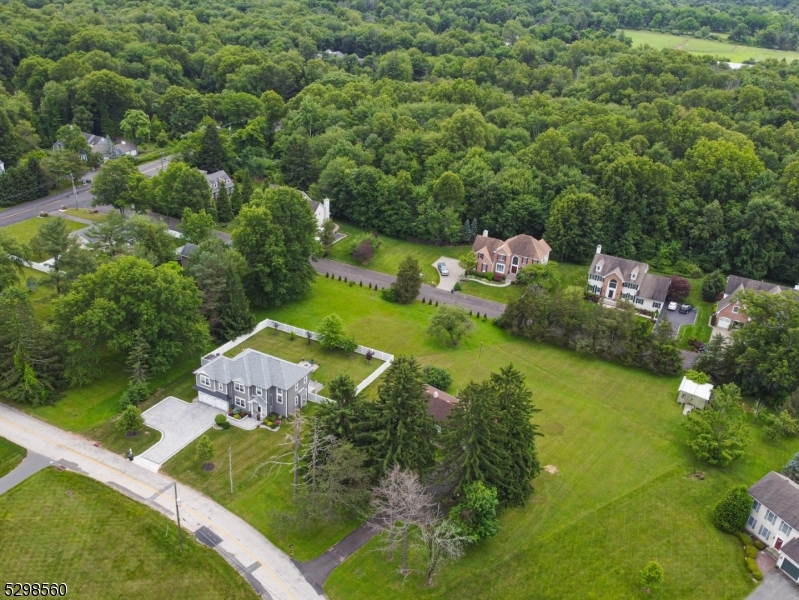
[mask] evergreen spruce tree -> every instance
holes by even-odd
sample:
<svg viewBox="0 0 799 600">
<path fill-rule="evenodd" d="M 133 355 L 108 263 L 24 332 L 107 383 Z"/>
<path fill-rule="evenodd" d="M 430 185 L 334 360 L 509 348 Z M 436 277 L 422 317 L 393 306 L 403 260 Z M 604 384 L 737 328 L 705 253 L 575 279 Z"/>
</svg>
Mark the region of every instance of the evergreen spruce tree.
<svg viewBox="0 0 799 600">
<path fill-rule="evenodd" d="M 378 391 L 379 398 L 374 407 L 374 429 L 371 433 L 372 440 L 366 449 L 379 476 L 397 465 L 422 475 L 433 467 L 435 448 L 433 442 L 436 436 L 436 427 L 432 416 L 427 413 L 428 403 L 420 367 L 416 359 L 411 356 L 398 356 L 385 374 L 385 379 Z"/>
<path fill-rule="evenodd" d="M 13 401 L 34 406 L 52 403 L 63 382 L 62 376 L 63 366 L 58 346 L 53 343 L 52 337 L 48 336 L 36 319 L 27 295 L 18 288 L 10 287 L 0 294 L 0 374 L 0 395 Z"/>
<path fill-rule="evenodd" d="M 498 497 L 502 506 L 519 506 L 524 504 L 532 489 L 532 480 L 540 473 L 540 465 L 538 460 L 535 439 L 538 435 L 537 426 L 532 423 L 532 416 L 539 411 L 532 403 L 530 390 L 525 386 L 523 375 L 510 364 L 507 368 L 500 369 L 500 374 L 492 374 L 488 382 L 496 399 L 496 417 L 500 436 L 499 444 L 503 451 L 502 477 L 497 483 Z"/>
<path fill-rule="evenodd" d="M 508 460 L 503 447 L 500 432 L 494 420 L 497 409 L 496 397 L 489 382 L 476 383 L 471 381 L 460 393 L 460 399 L 444 423 L 442 438 L 444 471 L 455 478 L 454 482 L 457 490 L 462 491 L 464 487 L 475 482 L 482 482 L 491 487 L 498 487 L 503 475 L 501 468 Z"/>
<path fill-rule="evenodd" d="M 221 307 L 220 322 L 220 328 L 223 338 L 227 340 L 232 340 L 251 331 L 255 325 L 255 318 L 250 310 L 249 302 L 246 296 L 241 278 L 231 265 L 227 270 L 227 287 L 225 300 Z"/>
<path fill-rule="evenodd" d="M 791 479 L 799 485 L 799 451 L 786 465 L 783 469 L 783 474 Z"/>
<path fill-rule="evenodd" d="M 402 304 L 407 304 L 413 301 L 418 295 L 421 289 L 422 279 L 420 275 L 420 267 L 418 261 L 408 254 L 402 261 L 399 266 L 396 281 L 390 285 L 395 290 L 397 297 L 397 301 Z"/>
<path fill-rule="evenodd" d="M 225 162 L 225 154 L 222 139 L 215 123 L 208 123 L 202 136 L 200 142 L 200 147 L 196 155 L 196 162 L 199 169 L 212 173 L 223 169 Z"/>
<path fill-rule="evenodd" d="M 142 383 L 147 381 L 149 377 L 149 369 L 148 365 L 149 357 L 149 346 L 141 331 L 137 332 L 135 340 L 128 355 L 127 361 L 127 365 L 131 373 L 131 381 L 137 383 Z"/>
<path fill-rule="evenodd" d="M 224 186 L 221 186 L 216 200 L 217 221 L 221 223 L 227 223 L 233 220 L 234 215 L 232 210 L 231 201 L 226 189 Z"/>
<path fill-rule="evenodd" d="M 333 436 L 338 439 L 353 442 L 355 441 L 354 433 L 358 414 L 356 403 L 357 403 L 356 388 L 355 384 L 349 375 L 344 374 L 336 377 L 328 384 L 327 393 L 331 401 L 320 405 L 317 413 L 322 431 L 325 436 Z"/>
<path fill-rule="evenodd" d="M 42 282 L 46 285 L 51 285 L 56 288 L 56 293 L 60 295 L 63 291 L 63 285 L 66 275 L 62 268 L 62 258 L 69 248 L 72 240 L 65 219 L 48 219 L 42 224 L 37 233 L 31 241 L 31 249 L 38 255 L 44 257 L 53 257 L 49 272 Z"/>
<path fill-rule="evenodd" d="M 229 200 L 230 202 L 231 213 L 234 217 L 238 215 L 242 205 L 241 196 L 242 196 L 241 185 L 239 184 L 235 184 Z"/>
</svg>

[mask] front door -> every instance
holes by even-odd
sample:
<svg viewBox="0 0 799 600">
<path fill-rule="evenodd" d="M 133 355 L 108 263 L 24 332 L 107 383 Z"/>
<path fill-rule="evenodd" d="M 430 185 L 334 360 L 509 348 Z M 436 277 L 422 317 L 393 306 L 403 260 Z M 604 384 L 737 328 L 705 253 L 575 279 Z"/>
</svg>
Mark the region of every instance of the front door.
<svg viewBox="0 0 799 600">
<path fill-rule="evenodd" d="M 783 543 L 783 540 L 779 538 L 776 541 L 774 548 L 779 551 Z"/>
<path fill-rule="evenodd" d="M 609 286 L 607 292 L 607 298 L 612 299 L 614 298 L 616 289 L 617 287 L 617 283 L 614 279 L 609 282 Z"/>
<path fill-rule="evenodd" d="M 512 263 L 510 272 L 511 274 L 515 274 L 518 272 L 519 258 L 518 256 L 514 256 L 512 260 Z"/>
</svg>

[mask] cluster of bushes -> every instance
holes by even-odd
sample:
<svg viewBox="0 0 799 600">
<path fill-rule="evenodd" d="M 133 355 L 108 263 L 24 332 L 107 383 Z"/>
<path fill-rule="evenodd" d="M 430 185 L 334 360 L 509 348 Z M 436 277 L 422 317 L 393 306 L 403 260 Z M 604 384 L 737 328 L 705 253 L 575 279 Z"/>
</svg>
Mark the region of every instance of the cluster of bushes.
<svg viewBox="0 0 799 600">
<path fill-rule="evenodd" d="M 219 414 L 215 416 L 215 424 L 222 429 L 227 429 L 230 427 L 230 423 L 227 420 L 225 414 Z"/>
<path fill-rule="evenodd" d="M 751 537 L 745 533 L 741 533 L 740 538 L 743 543 L 744 555 L 744 560 L 748 570 L 753 578 L 758 581 L 763 580 L 763 575 L 756 562 L 756 557 L 759 550 L 761 550 L 766 547 L 761 541 L 757 540 L 753 541 Z"/>
<path fill-rule="evenodd" d="M 264 419 L 263 424 L 271 428 L 280 426 L 282 422 L 282 416 L 277 414 L 278 413 L 271 413 Z"/>
<path fill-rule="evenodd" d="M 503 280 L 505 276 L 501 274 L 497 274 L 493 271 L 482 272 L 475 270 L 467 270 L 467 275 L 478 278 L 484 279 L 488 281 Z"/>
</svg>

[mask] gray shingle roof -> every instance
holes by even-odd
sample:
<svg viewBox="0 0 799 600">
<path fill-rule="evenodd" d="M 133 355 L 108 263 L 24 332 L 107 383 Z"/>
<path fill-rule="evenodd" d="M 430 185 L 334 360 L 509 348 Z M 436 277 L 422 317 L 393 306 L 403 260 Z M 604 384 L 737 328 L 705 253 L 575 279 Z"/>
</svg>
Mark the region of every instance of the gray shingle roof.
<svg viewBox="0 0 799 600">
<path fill-rule="evenodd" d="M 787 556 L 791 559 L 796 563 L 799 564 L 799 538 L 794 538 L 780 548 L 781 552 Z"/>
<path fill-rule="evenodd" d="M 788 478 L 773 471 L 766 475 L 749 489 L 750 495 L 764 506 L 773 512 L 792 527 L 799 529 L 799 486 Z"/>
<path fill-rule="evenodd" d="M 648 272 L 648 264 L 638 261 L 618 257 L 599 253 L 595 254 L 590 268 L 590 272 L 605 276 L 618 268 L 622 276 L 625 281 L 632 281 L 631 273 L 637 268 L 640 274 Z M 597 273 L 596 266 L 602 260 L 602 267 L 601 271 Z"/>
<path fill-rule="evenodd" d="M 670 278 L 646 273 L 640 284 L 638 295 L 640 297 L 662 302 L 665 302 L 671 282 Z"/>
<path fill-rule="evenodd" d="M 727 285 L 725 289 L 725 297 L 719 303 L 717 309 L 720 311 L 736 301 L 738 292 L 739 293 L 743 290 L 763 291 L 771 293 L 778 293 L 790 288 L 780 286 L 776 284 L 755 280 L 733 275 L 727 278 Z"/>
<path fill-rule="evenodd" d="M 248 386 L 253 385 L 266 389 L 274 386 L 280 389 L 289 389 L 305 377 L 311 373 L 311 369 L 272 356 L 252 349 L 246 349 L 234 357 L 219 356 L 195 371 L 195 374 L 204 374 L 213 380 L 228 383 L 236 381 Z"/>
</svg>

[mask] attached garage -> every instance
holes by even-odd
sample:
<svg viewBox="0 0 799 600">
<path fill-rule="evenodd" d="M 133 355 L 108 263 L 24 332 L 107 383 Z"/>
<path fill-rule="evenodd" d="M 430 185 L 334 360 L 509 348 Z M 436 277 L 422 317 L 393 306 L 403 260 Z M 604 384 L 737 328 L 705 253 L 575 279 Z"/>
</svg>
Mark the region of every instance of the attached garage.
<svg viewBox="0 0 799 600">
<path fill-rule="evenodd" d="M 780 548 L 780 560 L 778 563 L 779 568 L 794 581 L 799 582 L 799 538 L 794 538 Z"/>
<path fill-rule="evenodd" d="M 198 393 L 198 397 L 199 401 L 206 404 L 226 412 L 228 411 L 229 407 L 228 401 L 200 391 Z"/>
</svg>

